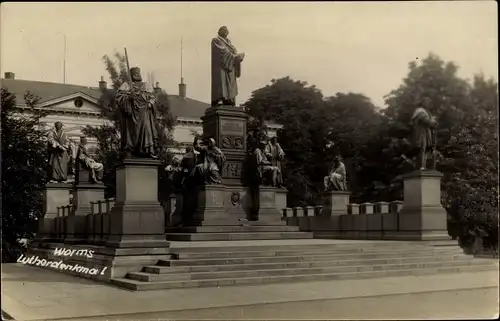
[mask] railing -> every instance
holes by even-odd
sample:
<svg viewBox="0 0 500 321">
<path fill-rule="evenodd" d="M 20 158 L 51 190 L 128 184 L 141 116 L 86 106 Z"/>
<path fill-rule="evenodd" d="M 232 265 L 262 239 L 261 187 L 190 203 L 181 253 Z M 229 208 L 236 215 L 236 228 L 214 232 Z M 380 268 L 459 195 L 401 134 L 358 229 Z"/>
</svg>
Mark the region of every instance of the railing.
<svg viewBox="0 0 500 321">
<path fill-rule="evenodd" d="M 107 199 L 95 202 L 91 202 L 91 213 L 87 215 L 86 220 L 86 229 L 87 239 L 91 242 L 98 244 L 106 242 L 111 231 L 110 216 L 111 211 L 115 203 L 115 199 Z"/>
<path fill-rule="evenodd" d="M 55 219 L 55 235 L 57 239 L 65 239 L 67 235 L 68 218 L 72 210 L 73 211 L 74 210 L 72 205 L 68 204 L 68 205 L 57 207 L 57 215 Z"/>
<path fill-rule="evenodd" d="M 306 231 L 317 232 L 319 236 L 326 235 L 339 238 L 354 239 L 379 239 L 390 238 L 392 233 L 399 231 L 399 214 L 403 206 L 403 201 L 364 203 L 360 204 L 352 203 L 346 205 L 345 214 L 337 215 L 325 215 L 322 210 L 323 206 L 315 206 L 288 208 L 283 209 L 283 219 L 289 225 L 294 225 L 299 227 L 301 231 Z"/>
</svg>

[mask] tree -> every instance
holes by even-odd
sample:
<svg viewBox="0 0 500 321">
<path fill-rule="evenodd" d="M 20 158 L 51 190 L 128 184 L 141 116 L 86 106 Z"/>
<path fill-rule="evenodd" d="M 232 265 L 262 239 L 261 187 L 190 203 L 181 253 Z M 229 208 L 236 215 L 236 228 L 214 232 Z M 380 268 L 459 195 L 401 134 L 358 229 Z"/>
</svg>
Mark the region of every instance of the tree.
<svg viewBox="0 0 500 321">
<path fill-rule="evenodd" d="M 125 56 L 116 52 L 113 59 L 107 55 L 103 56 L 103 61 L 111 79 L 112 88 L 104 92 L 100 99 L 100 103 L 103 108 L 103 116 L 111 122 L 104 125 L 95 127 L 89 126 L 83 129 L 83 133 L 88 136 L 96 138 L 98 142 L 98 146 L 96 158 L 103 163 L 105 170 L 103 180 L 107 187 L 106 192 L 106 197 L 114 197 L 115 193 L 115 174 L 114 165 L 119 159 L 120 142 L 119 137 L 120 119 L 114 99 L 117 91 L 123 82 L 129 81 L 129 73 Z M 176 145 L 171 134 L 176 121 L 170 111 L 169 100 L 166 92 L 157 88 L 155 91 L 157 101 L 158 125 L 159 140 L 158 144 L 160 148 L 159 159 L 166 163 L 170 162 L 172 155 L 167 149 Z M 160 170 L 160 186 L 164 186 L 165 174 Z"/>
<path fill-rule="evenodd" d="M 405 155 L 412 155 L 413 151 L 407 139 L 410 134 L 410 117 L 415 108 L 423 106 L 438 118 L 438 170 L 443 172 L 443 201 L 450 218 L 462 223 L 462 228 L 472 234 L 497 235 L 498 219 L 494 220 L 498 212 L 498 138 L 497 130 L 498 114 L 498 100 L 497 83 L 493 80 L 486 80 L 480 75 L 475 77 L 472 84 L 456 75 L 458 68 L 453 62 L 446 63 L 434 54 L 431 54 L 418 65 L 414 62 L 409 63 L 409 72 L 402 85 L 385 97 L 388 107 L 385 111 L 389 122 L 387 129 L 381 129 L 387 133 L 386 141 L 392 140 L 392 147 L 387 152 L 391 155 L 389 164 L 394 170 L 388 174 L 393 178 L 407 170 L 404 164 Z"/>
<path fill-rule="evenodd" d="M 26 93 L 25 100 L 30 110 L 20 114 L 16 109 L 16 96 L 3 88 L 1 90 L 2 166 L 2 262 L 14 262 L 24 249 L 20 242 L 22 238 L 31 239 L 36 231 L 36 220 L 43 216 L 42 196 L 46 181 L 46 173 L 48 162 L 46 143 L 46 134 L 39 119 L 46 114 L 34 108 L 39 98 L 31 92 Z"/>
<path fill-rule="evenodd" d="M 334 142 L 334 148 L 326 153 L 325 158 L 326 164 L 330 165 L 335 154 L 340 154 L 344 160 L 348 177 L 348 184 L 353 202 L 369 201 L 377 196 L 370 192 L 376 189 L 379 185 L 386 186 L 385 175 L 378 170 L 381 164 L 379 160 L 375 161 L 371 156 L 376 138 L 381 126 L 384 122 L 384 117 L 370 99 L 361 94 L 351 93 L 338 93 L 334 96 L 326 98 L 325 103 L 326 112 L 329 121 L 328 140 Z M 330 168 L 323 168 L 322 174 L 326 173 Z"/>
<path fill-rule="evenodd" d="M 322 151 L 323 140 L 327 131 L 327 123 L 323 115 L 323 94 L 314 86 L 308 86 L 306 82 L 295 81 L 287 77 L 276 80 L 272 80 L 270 84 L 253 92 L 251 98 L 243 105 L 253 119 L 248 126 L 258 136 L 266 133 L 265 122 L 271 120 L 284 125 L 278 134 L 278 139 L 286 154 L 286 158 L 283 164 L 283 170 L 285 186 L 288 190 L 288 206 L 310 205 L 318 202 L 320 188 L 317 183 L 317 171 L 319 155 Z"/>
</svg>

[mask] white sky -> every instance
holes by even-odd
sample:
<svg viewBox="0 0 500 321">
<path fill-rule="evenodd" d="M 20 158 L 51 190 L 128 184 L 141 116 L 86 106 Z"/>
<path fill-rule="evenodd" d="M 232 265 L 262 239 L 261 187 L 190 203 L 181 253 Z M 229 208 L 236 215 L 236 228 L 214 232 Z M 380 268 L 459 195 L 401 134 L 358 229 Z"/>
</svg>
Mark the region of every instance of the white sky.
<svg viewBox="0 0 500 321">
<path fill-rule="evenodd" d="M 194 3 L 188 2 L 106 3 L 1 3 L 1 72 L 12 71 L 20 79 L 63 82 L 63 33 L 67 35 L 66 83 L 95 86 L 102 75 L 108 78 L 101 57 L 127 47 L 131 65 L 141 67 L 145 80 L 147 71 L 153 71 L 161 86 L 170 93 L 177 94 L 180 77 L 180 37 L 184 38 L 184 74 L 188 97 L 210 102 L 210 42 L 220 26 L 227 25 L 234 45 L 246 55 L 239 84 L 240 92 L 238 103 L 246 102 L 252 91 L 269 83 L 271 79 L 287 76 L 317 85 L 326 97 L 341 91 L 363 93 L 379 106 L 383 107 L 383 96 L 399 86 L 411 60 L 424 58 L 431 51 L 447 61 L 455 61 L 460 67 L 460 76 L 469 78 L 475 73 L 482 72 L 497 79 L 498 65 L 497 4 L 493 1 L 397 2 L 273 2 Z"/>
</svg>

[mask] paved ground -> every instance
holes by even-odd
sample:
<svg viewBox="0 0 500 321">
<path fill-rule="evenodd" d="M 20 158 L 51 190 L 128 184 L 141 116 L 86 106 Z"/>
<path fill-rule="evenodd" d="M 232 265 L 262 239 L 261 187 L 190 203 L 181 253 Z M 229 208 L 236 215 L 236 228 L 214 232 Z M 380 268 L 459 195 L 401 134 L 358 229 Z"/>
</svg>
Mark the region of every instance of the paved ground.
<svg viewBox="0 0 500 321">
<path fill-rule="evenodd" d="M 95 320 L 106 320 L 111 321 L 123 319 L 148 320 L 158 319 L 181 320 L 209 319 L 216 320 L 231 320 L 256 319 L 261 320 L 282 319 L 399 319 L 483 319 L 498 318 L 498 288 L 484 288 L 482 289 L 460 290 L 369 297 L 329 300 L 307 301 L 241 306 L 192 310 L 172 312 L 146 313 L 78 319 L 69 319 L 74 321 Z"/>
<path fill-rule="evenodd" d="M 335 317 L 342 318 L 365 318 L 361 314 L 366 313 L 374 315 L 394 308 L 400 319 L 412 317 L 411 310 L 423 305 L 418 300 L 434 306 L 428 310 L 432 314 L 440 305 L 439 300 L 425 295 L 414 297 L 410 296 L 400 302 L 394 297 L 405 298 L 396 294 L 418 293 L 433 291 L 449 291 L 441 295 L 447 304 L 459 309 L 466 309 L 465 302 L 474 298 L 481 300 L 480 290 L 452 292 L 458 290 L 468 290 L 495 286 L 494 290 L 485 290 L 481 297 L 488 297 L 493 301 L 486 301 L 479 310 L 483 310 L 493 302 L 498 302 L 498 272 L 488 272 L 383 278 L 379 279 L 350 280 L 246 286 L 131 292 L 53 271 L 17 264 L 2 264 L 2 310 L 17 320 L 25 320 L 65 318 L 78 318 L 87 320 L 91 317 L 117 315 L 123 319 L 125 315 L 133 314 L 135 319 L 144 318 L 174 318 L 196 318 L 235 319 L 237 315 L 241 318 L 290 318 L 294 317 L 311 318 L 334 318 L 327 315 L 336 312 Z M 382 300 L 375 298 L 361 299 L 361 297 L 393 295 Z M 457 294 L 464 298 L 454 300 Z M 247 305 L 257 305 L 256 309 Z M 388 306 L 384 310 L 378 306 Z M 286 315 L 278 313 L 290 313 Z"/>
</svg>

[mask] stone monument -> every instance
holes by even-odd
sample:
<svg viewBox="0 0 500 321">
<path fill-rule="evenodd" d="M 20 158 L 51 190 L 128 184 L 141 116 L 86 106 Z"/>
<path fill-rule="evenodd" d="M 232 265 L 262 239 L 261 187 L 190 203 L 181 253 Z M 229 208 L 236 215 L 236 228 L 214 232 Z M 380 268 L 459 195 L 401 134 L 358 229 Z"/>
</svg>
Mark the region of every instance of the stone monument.
<svg viewBox="0 0 500 321">
<path fill-rule="evenodd" d="M 106 246 L 113 247 L 164 247 L 169 246 L 164 234 L 165 220 L 163 209 L 158 200 L 158 168 L 161 163 L 157 158 L 158 122 L 156 115 L 156 106 L 157 102 L 154 93 L 143 83 L 139 67 L 130 68 L 130 80 L 122 84 L 118 90 L 115 99 L 120 115 L 120 131 L 121 137 L 122 159 L 116 166 L 116 197 L 115 204 L 110 214 L 110 234 L 107 239 Z"/>
<path fill-rule="evenodd" d="M 91 203 L 104 200 L 104 194 L 105 186 L 101 183 L 104 168 L 102 164 L 96 161 L 88 151 L 87 140 L 86 136 L 81 136 L 77 151 L 75 162 L 75 180 L 73 190 L 73 210 L 69 213 L 67 234 L 68 242 L 76 243 L 80 243 L 88 239 L 86 232 L 86 217 L 92 212 Z"/>
<path fill-rule="evenodd" d="M 420 106 L 415 111 L 412 117 L 414 145 L 419 149 L 417 166 L 416 170 L 412 172 L 402 176 L 404 188 L 404 203 L 399 215 L 399 230 L 395 238 L 409 240 L 447 240 L 451 239 L 447 230 L 447 214 L 441 203 L 441 181 L 443 174 L 435 170 L 436 166 L 436 129 L 438 124 L 435 118 L 431 116 L 429 112 Z M 427 155 L 430 151 L 432 158 L 431 169 L 427 168 Z"/>
<path fill-rule="evenodd" d="M 212 106 L 217 106 L 220 104 L 227 106 L 235 106 L 238 93 L 237 78 L 241 77 L 241 63 L 245 57 L 245 53 L 239 53 L 233 45 L 231 41 L 228 37 L 229 31 L 226 26 L 222 26 L 218 32 L 218 36 L 212 39 L 211 47 L 212 55 L 211 65 L 212 63 L 211 84 Z"/>
<path fill-rule="evenodd" d="M 333 163 L 328 175 L 324 177 L 324 181 L 323 206 L 320 213 L 320 218 L 316 219 L 314 229 L 319 231 L 326 230 L 332 233 L 331 237 L 335 237 L 340 230 L 340 219 L 341 215 L 347 214 L 347 207 L 349 203 L 350 193 L 347 188 L 347 176 L 345 166 L 341 159 L 341 156 L 337 154 L 334 158 Z"/>
<path fill-rule="evenodd" d="M 38 220 L 38 231 L 36 241 L 48 240 L 56 238 L 56 231 L 55 220 L 57 216 L 57 208 L 63 206 L 69 205 L 70 201 L 70 191 L 72 186 L 68 180 L 68 171 L 70 155 L 70 142 L 61 122 L 56 122 L 53 127 L 49 132 L 47 137 L 48 141 L 48 152 L 49 158 L 48 163 L 47 174 L 48 182 L 44 191 L 44 216 Z"/>
</svg>

